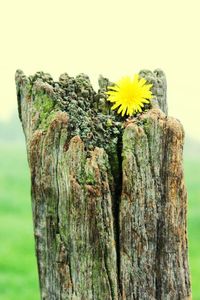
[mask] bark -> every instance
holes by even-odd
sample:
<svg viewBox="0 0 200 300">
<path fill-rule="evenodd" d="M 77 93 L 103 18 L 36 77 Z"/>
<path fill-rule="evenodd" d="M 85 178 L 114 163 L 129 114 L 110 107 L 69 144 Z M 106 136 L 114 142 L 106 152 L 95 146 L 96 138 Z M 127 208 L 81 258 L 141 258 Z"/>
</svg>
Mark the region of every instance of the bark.
<svg viewBox="0 0 200 300">
<path fill-rule="evenodd" d="M 19 69 L 16 73 L 16 80 L 19 115 L 26 138 L 27 152 L 31 175 L 31 190 L 35 243 L 41 294 L 41 299 L 49 300 L 80 299 L 142 299 L 181 299 L 191 299 L 190 277 L 188 263 L 187 222 L 187 195 L 185 186 L 182 161 L 184 134 L 182 126 L 178 120 L 167 116 L 166 81 L 163 72 L 159 70 L 152 72 L 144 70 L 139 73 L 153 84 L 154 97 L 151 106 L 147 105 L 146 110 L 132 118 L 121 118 L 111 111 L 104 94 L 108 85 L 113 84 L 109 80 L 100 76 L 98 93 L 94 91 L 86 75 L 80 74 L 75 79 L 63 73 L 58 82 L 54 82 L 50 75 L 41 72 L 27 78 Z"/>
</svg>

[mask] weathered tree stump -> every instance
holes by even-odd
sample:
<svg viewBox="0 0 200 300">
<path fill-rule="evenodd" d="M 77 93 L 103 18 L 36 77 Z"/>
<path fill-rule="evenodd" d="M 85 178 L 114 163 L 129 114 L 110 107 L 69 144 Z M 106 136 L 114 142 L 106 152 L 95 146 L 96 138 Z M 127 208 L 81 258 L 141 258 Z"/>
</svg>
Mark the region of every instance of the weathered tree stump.
<svg viewBox="0 0 200 300">
<path fill-rule="evenodd" d="M 31 187 L 35 242 L 41 294 L 41 299 L 55 300 L 80 299 L 97 299 L 101 300 L 114 299 L 181 299 L 191 299 L 191 294 L 188 261 L 187 226 L 187 197 L 183 173 L 182 159 L 184 132 L 179 120 L 167 116 L 166 89 L 166 80 L 162 71 L 141 71 L 140 75 L 146 78 L 148 82 L 153 83 L 153 92 L 154 96 L 151 107 L 147 105 L 146 110 L 132 118 L 122 118 L 112 111 L 104 93 L 108 85 L 113 84 L 100 75 L 98 92 L 94 91 L 87 76 L 82 73 L 75 78 L 65 74 L 61 75 L 58 82 L 54 82 L 50 75 L 40 72 L 27 78 L 19 69 L 16 73 L 16 82 L 19 113 L 26 139 L 28 160 L 31 173 Z"/>
</svg>

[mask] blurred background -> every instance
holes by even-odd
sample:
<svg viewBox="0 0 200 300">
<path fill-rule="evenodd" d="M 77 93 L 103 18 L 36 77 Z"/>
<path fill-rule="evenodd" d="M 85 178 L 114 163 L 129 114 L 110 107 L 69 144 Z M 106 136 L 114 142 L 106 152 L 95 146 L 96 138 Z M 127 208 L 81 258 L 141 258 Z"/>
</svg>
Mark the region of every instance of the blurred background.
<svg viewBox="0 0 200 300">
<path fill-rule="evenodd" d="M 34 300 L 39 299 L 39 290 L 34 246 L 30 192 L 30 177 L 27 163 L 24 139 L 20 123 L 17 116 L 16 95 L 14 79 L 15 70 L 21 68 L 27 76 L 41 70 L 50 73 L 56 81 L 59 75 L 64 72 L 74 75 L 83 72 L 88 74 L 96 91 L 99 73 L 107 77 L 114 82 L 124 75 L 132 75 L 143 69 L 149 69 L 162 68 L 166 74 L 168 85 L 168 96 L 169 114 L 179 119 L 184 126 L 186 135 L 184 150 L 184 163 L 185 177 L 188 193 L 188 215 L 189 255 L 193 294 L 193 300 L 200 299 L 200 181 L 200 139 L 199 118 L 200 102 L 199 95 L 200 45 L 199 36 L 200 20 L 199 16 L 200 2 L 196 0 L 178 0 L 174 1 L 150 0 L 137 1 L 131 0 L 100 0 L 77 0 L 71 1 L 63 0 L 52 1 L 9 0 L 0 2 L 0 34 L 1 38 L 0 57 L 0 80 L 1 84 L 0 101 L 0 299 L 5 300 L 25 299 Z"/>
</svg>

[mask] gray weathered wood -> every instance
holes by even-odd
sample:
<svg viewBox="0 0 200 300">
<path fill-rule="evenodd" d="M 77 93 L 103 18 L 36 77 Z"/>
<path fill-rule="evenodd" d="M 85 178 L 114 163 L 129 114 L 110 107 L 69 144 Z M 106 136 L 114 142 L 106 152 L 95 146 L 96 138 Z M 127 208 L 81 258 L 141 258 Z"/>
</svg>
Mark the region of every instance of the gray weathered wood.
<svg viewBox="0 0 200 300">
<path fill-rule="evenodd" d="M 191 299 L 191 294 L 188 261 L 187 228 L 187 195 L 184 182 L 182 159 L 184 136 L 183 128 L 179 121 L 167 116 L 166 81 L 164 74 L 161 70 L 153 71 L 144 70 L 139 73 L 153 84 L 154 99 L 152 101 L 152 107 L 132 118 L 121 118 L 111 111 L 104 92 L 110 81 L 100 76 L 99 81 L 100 88 L 98 92 L 94 91 L 86 75 L 80 74 L 75 79 L 65 74 L 61 75 L 58 82 L 54 82 L 49 74 L 39 72 L 27 78 L 19 69 L 16 73 L 16 82 L 19 113 L 26 139 L 27 153 L 31 174 L 31 187 L 35 242 L 41 293 L 41 299 L 49 300 L 80 299 L 97 299 L 101 300 L 118 299 L 167 299 L 178 300 Z"/>
<path fill-rule="evenodd" d="M 129 124 L 126 128 L 123 135 L 123 171 L 122 192 L 120 206 L 120 258 L 121 262 L 120 275 L 122 287 L 122 294 L 124 298 L 137 299 L 188 299 L 190 292 L 190 284 L 188 271 L 186 226 L 187 198 L 183 176 L 182 157 L 183 138 L 184 136 L 183 129 L 179 121 L 170 117 L 166 118 L 166 115 L 159 110 L 153 109 L 142 115 L 139 119 L 143 126 L 138 126 L 137 121 Z"/>
</svg>

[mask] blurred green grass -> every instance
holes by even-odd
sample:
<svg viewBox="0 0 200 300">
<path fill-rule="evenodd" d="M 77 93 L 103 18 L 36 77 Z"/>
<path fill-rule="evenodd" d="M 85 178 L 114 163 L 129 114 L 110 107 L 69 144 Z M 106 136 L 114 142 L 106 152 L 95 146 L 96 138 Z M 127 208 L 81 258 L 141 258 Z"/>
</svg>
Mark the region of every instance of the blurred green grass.
<svg viewBox="0 0 200 300">
<path fill-rule="evenodd" d="M 18 299 L 23 300 L 36 300 L 40 299 L 39 294 L 39 287 L 37 275 L 37 265 L 34 250 L 33 230 L 30 193 L 30 177 L 27 162 L 25 148 L 24 144 L 11 144 L 1 144 L 0 147 L 0 242 L 0 299 L 5 300 L 14 300 Z"/>
<path fill-rule="evenodd" d="M 30 194 L 30 177 L 26 158 L 25 145 L 21 143 L 0 144 L 0 242 L 0 300 L 14 300 L 18 299 L 23 300 L 39 300 L 39 289 L 37 273 L 37 267 L 34 249 L 32 218 Z M 200 273 L 200 243 L 199 239 L 200 223 L 200 188 L 199 184 L 200 174 L 200 160 L 190 159 L 187 156 L 184 163 L 189 205 L 188 212 L 189 244 L 189 254 L 193 293 L 193 300 L 200 300 L 200 287 L 199 283 Z"/>
</svg>

